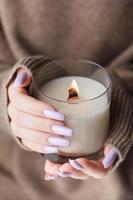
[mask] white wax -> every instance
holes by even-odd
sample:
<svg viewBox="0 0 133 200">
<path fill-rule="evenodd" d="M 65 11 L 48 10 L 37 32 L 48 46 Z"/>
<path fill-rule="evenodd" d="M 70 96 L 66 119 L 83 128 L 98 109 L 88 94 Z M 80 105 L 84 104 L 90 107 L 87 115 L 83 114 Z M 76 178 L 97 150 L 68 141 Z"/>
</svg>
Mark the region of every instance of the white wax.
<svg viewBox="0 0 133 200">
<path fill-rule="evenodd" d="M 78 76 L 71 76 L 65 77 L 55 79 L 42 86 L 41 91 L 42 94 L 46 94 L 44 96 L 40 95 L 38 98 L 43 101 L 48 103 L 54 106 L 59 111 L 64 113 L 66 117 L 65 121 L 65 125 L 74 129 L 74 135 L 72 138 L 71 146 L 67 147 L 59 148 L 60 151 L 72 154 L 78 154 L 87 155 L 95 152 L 100 149 L 103 145 L 105 141 L 107 135 L 109 123 L 109 106 L 107 98 L 107 94 L 102 95 L 106 90 L 105 86 L 99 82 L 92 79 L 87 78 Z M 79 101 L 83 101 L 76 104 L 71 104 L 67 102 L 68 94 L 68 89 L 73 79 L 75 79 L 78 84 L 79 90 Z M 101 97 L 95 98 L 100 95 Z M 93 98 L 96 99 L 89 100 Z"/>
</svg>

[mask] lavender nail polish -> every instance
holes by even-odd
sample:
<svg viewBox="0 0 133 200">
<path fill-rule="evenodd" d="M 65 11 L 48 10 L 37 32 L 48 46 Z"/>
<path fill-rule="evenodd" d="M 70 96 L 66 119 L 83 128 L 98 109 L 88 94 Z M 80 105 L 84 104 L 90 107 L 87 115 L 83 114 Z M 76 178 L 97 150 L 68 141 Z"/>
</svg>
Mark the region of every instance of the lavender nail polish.
<svg viewBox="0 0 133 200">
<path fill-rule="evenodd" d="M 72 136 L 73 134 L 73 132 L 71 128 L 66 127 L 59 125 L 53 125 L 51 128 L 53 132 L 61 135 L 68 136 Z"/>
<path fill-rule="evenodd" d="M 44 178 L 46 180 L 50 180 L 49 177 L 49 175 L 47 173 Z"/>
<path fill-rule="evenodd" d="M 53 175 L 47 174 L 46 173 L 45 180 L 57 180 L 55 179 L 59 178 L 59 177 L 58 173 L 57 175 Z"/>
<path fill-rule="evenodd" d="M 49 143 L 55 145 L 62 147 L 66 147 L 70 146 L 70 140 L 59 137 L 49 137 L 48 140 Z"/>
<path fill-rule="evenodd" d="M 50 180 L 55 180 L 60 177 L 58 176 L 60 175 L 51 175 L 53 176 L 49 176 Z"/>
<path fill-rule="evenodd" d="M 21 72 L 20 74 L 19 72 L 15 80 L 14 85 L 15 86 L 21 87 L 27 79 L 28 78 L 28 74 L 25 72 Z"/>
<path fill-rule="evenodd" d="M 62 177 L 68 177 L 72 174 L 71 173 L 62 171 L 58 171 L 57 174 Z"/>
<path fill-rule="evenodd" d="M 117 151 L 115 147 L 113 147 L 106 156 L 103 161 L 104 168 L 107 168 L 112 165 L 118 155 Z"/>
<path fill-rule="evenodd" d="M 60 113 L 56 111 L 48 109 L 44 109 L 43 112 L 44 115 L 49 118 L 61 121 L 64 121 L 64 114 L 62 113 Z"/>
<path fill-rule="evenodd" d="M 75 160 L 73 160 L 69 159 L 69 161 L 72 167 L 74 167 L 76 169 L 81 171 L 83 168 L 84 167 Z"/>
</svg>

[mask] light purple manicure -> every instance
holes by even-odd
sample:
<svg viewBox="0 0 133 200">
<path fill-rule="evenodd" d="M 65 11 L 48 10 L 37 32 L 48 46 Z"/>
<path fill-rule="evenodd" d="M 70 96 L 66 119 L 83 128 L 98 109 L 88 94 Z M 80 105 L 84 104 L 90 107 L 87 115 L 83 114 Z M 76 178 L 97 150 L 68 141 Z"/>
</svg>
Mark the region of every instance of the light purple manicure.
<svg viewBox="0 0 133 200">
<path fill-rule="evenodd" d="M 48 109 L 44 109 L 43 112 L 44 115 L 49 118 L 61 121 L 64 121 L 64 114 L 62 113 L 60 113 L 56 111 Z"/>
<path fill-rule="evenodd" d="M 69 159 L 70 165 L 76 169 L 81 171 L 83 168 L 84 167 L 75 160 L 73 160 Z"/>
<path fill-rule="evenodd" d="M 20 72 L 22 73 L 18 73 L 14 83 L 15 88 L 17 85 L 17 87 L 21 87 L 27 79 L 28 78 L 28 74 L 25 72 Z"/>
<path fill-rule="evenodd" d="M 43 146 L 42 148 L 43 152 L 47 154 L 58 153 L 58 148 L 57 147 L 47 146 Z"/>
<path fill-rule="evenodd" d="M 72 136 L 73 134 L 73 130 L 70 128 L 59 125 L 53 125 L 51 128 L 53 132 L 61 135 L 68 136 Z"/>
<path fill-rule="evenodd" d="M 115 147 L 113 147 L 109 152 L 104 159 L 102 163 L 103 163 L 105 169 L 106 168 L 107 168 L 112 165 L 118 155 L 117 151 Z"/>
<path fill-rule="evenodd" d="M 48 140 L 49 143 L 55 145 L 63 147 L 67 147 L 70 146 L 70 140 L 59 137 L 49 137 Z"/>
<path fill-rule="evenodd" d="M 46 180 L 55 180 L 60 177 L 58 176 L 60 175 L 54 175 L 46 174 L 45 179 Z"/>
<path fill-rule="evenodd" d="M 50 175 L 48 176 L 50 180 L 55 180 L 60 177 L 59 176 L 59 175 Z"/>
<path fill-rule="evenodd" d="M 62 171 L 58 171 L 57 174 L 62 177 L 69 177 L 72 173 Z"/>
</svg>

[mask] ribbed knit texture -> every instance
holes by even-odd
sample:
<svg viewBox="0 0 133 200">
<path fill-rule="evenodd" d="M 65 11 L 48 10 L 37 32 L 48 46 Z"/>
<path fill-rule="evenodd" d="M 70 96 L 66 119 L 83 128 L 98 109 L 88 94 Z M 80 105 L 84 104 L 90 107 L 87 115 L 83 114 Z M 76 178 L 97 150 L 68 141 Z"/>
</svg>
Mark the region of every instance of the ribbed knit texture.
<svg viewBox="0 0 133 200">
<path fill-rule="evenodd" d="M 110 118 L 111 118 L 110 125 L 110 135 L 106 142 L 106 144 L 111 144 L 117 148 L 118 150 L 119 157 L 119 161 L 115 163 L 115 169 L 119 164 L 119 163 L 123 161 L 125 158 L 132 144 L 133 124 L 133 99 L 129 96 L 127 92 L 121 83 L 118 77 L 112 72 L 109 73 L 111 73 L 112 81 L 112 98 Z"/>
</svg>

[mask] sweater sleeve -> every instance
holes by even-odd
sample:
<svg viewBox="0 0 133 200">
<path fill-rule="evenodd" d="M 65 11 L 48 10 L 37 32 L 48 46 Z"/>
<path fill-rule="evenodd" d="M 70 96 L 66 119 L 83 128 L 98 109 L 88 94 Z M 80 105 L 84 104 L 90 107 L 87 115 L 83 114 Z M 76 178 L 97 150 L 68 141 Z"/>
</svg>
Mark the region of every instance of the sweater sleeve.
<svg viewBox="0 0 133 200">
<path fill-rule="evenodd" d="M 125 67 L 121 66 L 115 68 L 109 67 L 107 69 L 111 76 L 112 82 L 112 92 L 111 111 L 110 132 L 110 134 L 106 142 L 106 144 L 111 144 L 117 149 L 118 153 L 118 157 L 116 161 L 112 170 L 113 171 L 125 158 L 127 154 L 133 143 L 133 97 L 132 99 L 133 86 L 131 83 L 131 78 L 133 81 L 133 65 L 129 67 L 126 65 L 124 66 Z M 128 77 L 127 74 L 131 74 Z"/>
</svg>

